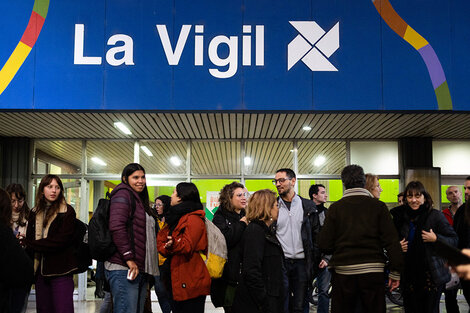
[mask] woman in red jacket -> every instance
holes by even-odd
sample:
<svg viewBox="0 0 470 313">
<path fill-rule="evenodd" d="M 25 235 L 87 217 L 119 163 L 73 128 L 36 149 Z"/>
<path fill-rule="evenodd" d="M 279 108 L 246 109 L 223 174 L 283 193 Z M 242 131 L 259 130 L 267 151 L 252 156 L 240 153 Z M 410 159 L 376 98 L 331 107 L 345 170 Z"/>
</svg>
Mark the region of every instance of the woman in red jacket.
<svg viewBox="0 0 470 313">
<path fill-rule="evenodd" d="M 78 269 L 77 261 L 74 251 L 74 235 L 76 214 L 73 208 L 67 204 L 64 195 L 64 187 L 59 177 L 55 175 L 46 175 L 40 182 L 36 198 L 36 204 L 29 216 L 25 244 L 28 251 L 34 254 L 35 287 L 37 312 L 51 313 L 58 312 L 74 312 L 73 303 L 73 293 L 74 289 L 73 272 Z"/>
<path fill-rule="evenodd" d="M 183 182 L 177 185 L 171 197 L 171 206 L 165 218 L 167 226 L 158 233 L 157 240 L 158 251 L 167 258 L 166 264 L 162 279 L 166 280 L 167 290 L 173 298 L 173 313 L 194 312 L 204 312 L 205 297 L 210 293 L 211 279 L 205 264 L 201 257 L 199 252 L 206 252 L 208 247 L 207 236 L 204 219 L 204 212 L 197 187 L 192 183 Z"/>
</svg>

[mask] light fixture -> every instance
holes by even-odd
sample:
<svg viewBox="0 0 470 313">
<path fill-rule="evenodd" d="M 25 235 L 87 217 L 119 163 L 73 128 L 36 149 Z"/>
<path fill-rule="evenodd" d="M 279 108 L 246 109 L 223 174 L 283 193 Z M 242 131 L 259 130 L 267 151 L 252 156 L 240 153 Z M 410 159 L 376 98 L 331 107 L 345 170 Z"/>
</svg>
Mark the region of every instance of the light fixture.
<svg viewBox="0 0 470 313">
<path fill-rule="evenodd" d="M 116 127 L 122 132 L 127 135 L 131 135 L 132 134 L 128 127 L 127 127 L 121 122 L 115 122 L 114 125 Z"/>
<path fill-rule="evenodd" d="M 302 129 L 305 131 L 310 131 L 312 128 L 309 126 L 304 126 Z"/>
<path fill-rule="evenodd" d="M 174 156 L 170 158 L 171 163 L 175 166 L 180 166 L 181 164 L 181 160 L 176 156 Z"/>
<path fill-rule="evenodd" d="M 314 161 L 314 165 L 318 167 L 324 164 L 326 160 L 326 158 L 325 157 L 320 155 L 320 156 L 317 157 Z"/>
<path fill-rule="evenodd" d="M 247 157 L 244 158 L 244 165 L 246 166 L 250 166 L 252 164 L 252 160 L 251 158 L 247 156 Z"/>
<path fill-rule="evenodd" d="M 92 157 L 91 160 L 95 163 L 102 166 L 106 166 L 107 165 L 104 161 L 97 157 Z"/>
<path fill-rule="evenodd" d="M 148 156 L 150 157 L 154 155 L 153 154 L 148 148 L 149 147 L 144 146 L 141 146 L 141 148 L 147 155 Z"/>
</svg>

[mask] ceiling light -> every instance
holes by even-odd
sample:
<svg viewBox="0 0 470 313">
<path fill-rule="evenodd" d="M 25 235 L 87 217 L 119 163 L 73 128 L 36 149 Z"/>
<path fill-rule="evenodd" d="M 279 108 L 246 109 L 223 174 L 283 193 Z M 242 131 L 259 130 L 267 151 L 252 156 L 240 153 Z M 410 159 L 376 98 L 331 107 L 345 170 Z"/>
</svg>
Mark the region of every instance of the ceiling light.
<svg viewBox="0 0 470 313">
<path fill-rule="evenodd" d="M 310 131 L 312 128 L 309 126 L 304 126 L 302 129 L 305 131 Z"/>
<path fill-rule="evenodd" d="M 318 167 L 324 164 L 326 160 L 327 159 L 323 156 L 318 156 L 314 161 L 314 165 Z"/>
<path fill-rule="evenodd" d="M 148 156 L 150 157 L 154 155 L 153 154 L 146 146 L 141 146 L 141 148 L 147 155 Z"/>
<path fill-rule="evenodd" d="M 127 127 L 121 122 L 115 122 L 114 125 L 116 127 L 122 132 L 127 135 L 131 135 L 132 134 L 128 127 Z"/>
<path fill-rule="evenodd" d="M 181 164 L 181 160 L 176 156 L 174 156 L 170 158 L 171 163 L 175 166 L 180 166 Z"/>
<path fill-rule="evenodd" d="M 91 160 L 95 163 L 102 166 L 106 166 L 107 165 L 104 161 L 97 157 L 92 157 Z"/>
<path fill-rule="evenodd" d="M 247 156 L 247 157 L 244 158 L 244 165 L 246 166 L 250 166 L 252 164 L 252 160 L 251 158 Z"/>
</svg>

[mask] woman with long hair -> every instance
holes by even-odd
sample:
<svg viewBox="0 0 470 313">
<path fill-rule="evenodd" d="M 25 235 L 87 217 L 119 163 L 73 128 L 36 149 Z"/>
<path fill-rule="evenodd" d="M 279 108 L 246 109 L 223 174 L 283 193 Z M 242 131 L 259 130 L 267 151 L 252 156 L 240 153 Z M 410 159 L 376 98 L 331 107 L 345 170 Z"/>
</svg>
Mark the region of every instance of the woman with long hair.
<svg viewBox="0 0 470 313">
<path fill-rule="evenodd" d="M 147 291 L 148 279 L 147 275 L 158 275 L 154 212 L 150 208 L 145 172 L 144 168 L 140 164 L 130 163 L 122 170 L 121 183 L 112 191 L 110 208 L 109 227 L 117 251 L 105 263 L 105 276 L 109 283 L 113 300 L 113 312 L 117 313 L 136 312 L 143 312 Z"/>
<path fill-rule="evenodd" d="M 205 215 L 197 187 L 193 183 L 183 182 L 177 185 L 171 197 L 171 206 L 165 217 L 167 226 L 158 233 L 157 239 L 158 251 L 167 258 L 162 271 L 162 278 L 173 301 L 173 312 L 178 313 L 194 312 L 195 313 L 204 312 L 205 298 L 210 292 L 211 279 L 206 266 L 199 252 L 207 252 L 208 242 L 204 217 Z"/>
<path fill-rule="evenodd" d="M 242 242 L 242 267 L 240 283 L 236 291 L 235 297 L 232 308 L 232 312 L 237 313 L 279 313 L 283 312 L 284 308 L 283 268 L 284 256 L 282 248 L 271 226 L 277 219 L 279 211 L 275 193 L 267 189 L 256 191 L 250 198 L 246 210 L 246 217 L 249 223 L 244 232 Z"/>
<path fill-rule="evenodd" d="M 14 235 L 18 238 L 23 238 L 26 236 L 27 222 L 30 210 L 26 200 L 26 193 L 24 187 L 20 184 L 13 183 L 6 186 L 6 191 L 9 195 L 11 200 L 11 216 L 12 228 Z M 13 312 L 25 312 L 27 307 L 29 294 L 30 293 L 31 285 L 24 287 L 15 289 L 12 295 L 12 304 L 15 306 L 11 308 Z"/>
<path fill-rule="evenodd" d="M 433 209 L 433 200 L 420 181 L 412 181 L 406 187 L 404 193 L 405 204 L 391 210 L 393 220 L 400 237 L 400 241 L 405 260 L 405 266 L 401 280 L 401 286 L 403 290 L 405 312 L 409 313 L 416 312 L 430 313 L 439 312 L 439 301 L 446 282 L 450 280 L 450 272 L 443 259 L 434 253 L 434 245 L 436 241 L 440 240 L 457 247 L 457 236 L 454 230 L 440 211 Z"/>
<path fill-rule="evenodd" d="M 12 213 L 11 200 L 8 193 L 0 188 L 0 245 L 2 248 L 2 256 L 0 259 L 0 312 L 5 312 L 18 313 L 23 312 L 25 299 L 22 297 L 16 297 L 16 292 L 19 290 L 29 289 L 33 280 L 33 265 L 32 261 L 27 255 L 20 245 L 11 228 L 11 217 Z"/>
<path fill-rule="evenodd" d="M 78 269 L 77 259 L 75 255 L 74 245 L 75 241 L 74 235 L 76 214 L 74 209 L 67 203 L 64 194 L 64 189 L 61 179 L 56 175 L 49 174 L 43 177 L 37 189 L 35 205 L 29 216 L 25 243 L 27 250 L 31 251 L 34 256 L 36 302 L 37 312 L 73 312 L 73 293 L 74 289 L 73 272 Z"/>
<path fill-rule="evenodd" d="M 219 206 L 214 216 L 212 221 L 221 231 L 225 237 L 228 251 L 228 259 L 221 278 L 212 280 L 211 289 L 211 300 L 215 307 L 223 306 L 226 313 L 230 312 L 235 294 L 236 288 L 240 280 L 240 258 L 241 240 L 245 229 L 247 225 L 247 220 L 245 216 L 245 209 L 247 202 L 246 194 L 244 185 L 237 182 L 233 182 L 224 186 L 220 192 L 219 197 Z"/>
</svg>

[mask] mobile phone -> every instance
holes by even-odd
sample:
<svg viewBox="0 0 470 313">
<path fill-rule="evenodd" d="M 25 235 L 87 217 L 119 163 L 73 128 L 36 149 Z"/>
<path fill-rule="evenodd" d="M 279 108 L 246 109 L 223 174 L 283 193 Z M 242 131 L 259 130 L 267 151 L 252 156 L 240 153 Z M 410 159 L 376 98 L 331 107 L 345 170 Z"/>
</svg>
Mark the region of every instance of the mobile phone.
<svg viewBox="0 0 470 313">
<path fill-rule="evenodd" d="M 127 278 L 129 280 L 133 280 L 134 278 L 132 274 L 130 269 L 128 269 Z"/>
<path fill-rule="evenodd" d="M 470 257 L 465 254 L 464 254 L 457 248 L 446 243 L 441 240 L 437 240 L 435 243 L 435 249 L 436 253 L 442 257 L 447 260 L 448 264 L 452 266 L 456 266 L 466 264 L 470 264 Z"/>
</svg>

